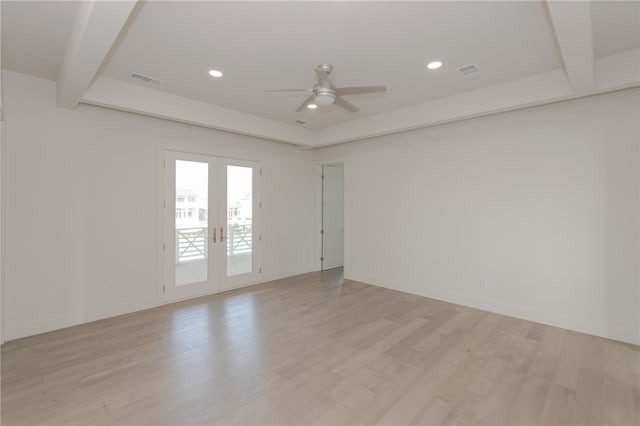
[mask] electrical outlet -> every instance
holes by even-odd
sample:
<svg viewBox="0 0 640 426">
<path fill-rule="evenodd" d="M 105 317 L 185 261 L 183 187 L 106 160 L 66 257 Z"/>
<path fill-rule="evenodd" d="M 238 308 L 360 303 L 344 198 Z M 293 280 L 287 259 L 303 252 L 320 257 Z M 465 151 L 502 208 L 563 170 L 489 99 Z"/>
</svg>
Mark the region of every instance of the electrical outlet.
<svg viewBox="0 0 640 426">
<path fill-rule="evenodd" d="M 481 279 L 480 283 L 480 287 L 486 289 L 488 287 L 488 283 L 486 279 L 482 278 L 484 279 Z"/>
</svg>

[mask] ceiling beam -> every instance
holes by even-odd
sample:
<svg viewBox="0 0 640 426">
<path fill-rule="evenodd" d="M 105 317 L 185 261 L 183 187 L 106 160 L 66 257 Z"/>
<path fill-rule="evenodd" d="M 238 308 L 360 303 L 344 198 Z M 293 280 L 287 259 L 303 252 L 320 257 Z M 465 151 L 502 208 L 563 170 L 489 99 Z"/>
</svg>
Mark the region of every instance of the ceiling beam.
<svg viewBox="0 0 640 426">
<path fill-rule="evenodd" d="M 224 131 L 309 147 L 313 147 L 313 134 L 311 129 L 304 128 L 254 115 L 232 110 L 215 105 L 126 82 L 106 77 L 100 75 L 82 97 L 82 103 L 125 111 Z"/>
<path fill-rule="evenodd" d="M 378 114 L 364 117 L 316 130 L 316 146 L 323 146 L 347 142 L 458 121 L 466 119 L 568 99 L 575 96 L 561 68 L 554 70 L 441 98 L 428 102 Z"/>
<path fill-rule="evenodd" d="M 314 148 L 380 136 L 513 110 L 582 97 L 573 91 L 563 69 L 557 69 L 433 100 L 428 102 L 400 109 L 358 118 L 332 126 L 316 129 L 304 128 L 225 108 L 189 98 L 102 76 L 97 78 L 82 98 L 82 103 L 124 111 L 281 142 L 290 143 L 309 148 Z M 635 49 L 595 60 L 595 86 L 589 95 L 636 87 L 640 87 L 640 49 Z"/>
<path fill-rule="evenodd" d="M 594 62 L 593 35 L 591 17 L 591 5 L 589 1 L 547 0 L 547 6 L 564 66 L 565 72 L 571 86 L 575 93 L 580 95 L 588 93 L 594 89 Z"/>
<path fill-rule="evenodd" d="M 75 108 L 86 91 L 89 87 L 132 12 L 137 2 L 136 0 L 111 1 L 88 0 L 79 2 L 77 15 L 57 81 L 57 102 L 60 107 Z"/>
<path fill-rule="evenodd" d="M 595 88 L 596 92 L 617 90 L 640 86 L 640 49 L 634 49 L 597 59 L 595 63 Z"/>
</svg>

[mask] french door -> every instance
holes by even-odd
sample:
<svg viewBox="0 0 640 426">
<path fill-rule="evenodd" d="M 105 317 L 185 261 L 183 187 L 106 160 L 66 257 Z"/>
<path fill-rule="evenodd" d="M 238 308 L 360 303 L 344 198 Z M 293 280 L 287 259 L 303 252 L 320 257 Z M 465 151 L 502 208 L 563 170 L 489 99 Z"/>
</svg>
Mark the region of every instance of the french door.
<svg viewBox="0 0 640 426">
<path fill-rule="evenodd" d="M 164 160 L 165 174 L 164 232 L 165 296 L 166 300 L 177 300 L 199 296 L 258 282 L 260 273 L 259 262 L 259 163 L 201 155 L 166 151 Z"/>
</svg>

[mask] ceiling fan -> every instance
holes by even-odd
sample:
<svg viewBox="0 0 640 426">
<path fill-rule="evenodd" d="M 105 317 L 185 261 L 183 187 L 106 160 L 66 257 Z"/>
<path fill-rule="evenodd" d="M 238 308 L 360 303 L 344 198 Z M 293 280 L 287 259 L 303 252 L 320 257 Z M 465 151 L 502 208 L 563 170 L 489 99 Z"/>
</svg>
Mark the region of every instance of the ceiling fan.
<svg viewBox="0 0 640 426">
<path fill-rule="evenodd" d="M 375 86 L 335 87 L 329 76 L 333 69 L 332 64 L 320 64 L 315 69 L 318 82 L 312 89 L 287 89 L 267 90 L 264 92 L 311 92 L 310 96 L 297 108 L 296 112 L 301 112 L 307 108 L 313 109 L 319 106 L 326 106 L 334 104 L 351 112 L 358 112 L 359 108 L 343 99 L 342 96 L 382 92 L 386 91 L 386 86 Z"/>
</svg>

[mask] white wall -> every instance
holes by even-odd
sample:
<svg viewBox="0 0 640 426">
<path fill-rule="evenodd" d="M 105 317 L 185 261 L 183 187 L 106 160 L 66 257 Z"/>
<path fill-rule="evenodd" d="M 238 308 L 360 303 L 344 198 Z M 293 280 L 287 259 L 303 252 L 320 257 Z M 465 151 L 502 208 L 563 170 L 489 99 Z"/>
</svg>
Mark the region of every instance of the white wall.
<svg viewBox="0 0 640 426">
<path fill-rule="evenodd" d="M 361 281 L 620 340 L 640 343 L 639 236 L 639 147 L 640 89 L 630 90 L 502 114 L 321 149 L 316 160 L 345 160 L 345 277 Z"/>
<path fill-rule="evenodd" d="M 290 146 L 146 117 L 82 105 L 76 111 L 55 108 L 55 83 L 3 70 L 6 123 L 6 263 L 5 312 L 7 340 L 162 304 L 159 280 L 157 249 L 159 242 L 157 221 L 159 152 L 164 148 L 261 161 L 263 165 L 263 281 L 310 271 L 313 267 L 314 179 L 313 153 Z"/>
<path fill-rule="evenodd" d="M 281 144 L 87 106 L 69 110 L 56 108 L 54 83 L 3 70 L 5 123 L 5 280 L 5 340 L 154 306 L 162 302 L 158 279 L 158 227 L 156 222 L 158 154 L 166 148 L 263 161 L 264 252 L 263 279 L 267 280 L 309 271 L 313 266 L 315 161 L 345 161 L 345 269 L 348 278 L 640 344 L 639 283 L 640 196 L 639 143 L 640 90 L 636 89 L 508 113 L 331 147 L 311 152 Z"/>
</svg>

